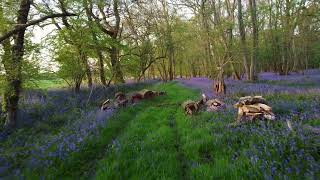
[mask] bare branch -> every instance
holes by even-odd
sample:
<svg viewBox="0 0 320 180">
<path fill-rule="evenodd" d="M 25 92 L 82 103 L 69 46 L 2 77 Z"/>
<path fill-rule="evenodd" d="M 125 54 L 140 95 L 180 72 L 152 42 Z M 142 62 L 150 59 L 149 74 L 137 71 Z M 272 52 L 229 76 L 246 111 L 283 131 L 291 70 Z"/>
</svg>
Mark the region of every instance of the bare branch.
<svg viewBox="0 0 320 180">
<path fill-rule="evenodd" d="M 13 35 L 20 31 L 21 30 L 33 25 L 35 25 L 44 21 L 51 18 L 63 17 L 70 16 L 76 16 L 76 14 L 66 13 L 67 14 L 63 13 L 64 14 L 53 14 L 42 17 L 36 20 L 31 21 L 28 23 L 24 24 L 20 24 L 16 25 L 14 29 L 12 30 L 7 32 L 7 33 L 0 37 L 0 43 L 4 41 L 5 39 L 9 38 Z"/>
</svg>

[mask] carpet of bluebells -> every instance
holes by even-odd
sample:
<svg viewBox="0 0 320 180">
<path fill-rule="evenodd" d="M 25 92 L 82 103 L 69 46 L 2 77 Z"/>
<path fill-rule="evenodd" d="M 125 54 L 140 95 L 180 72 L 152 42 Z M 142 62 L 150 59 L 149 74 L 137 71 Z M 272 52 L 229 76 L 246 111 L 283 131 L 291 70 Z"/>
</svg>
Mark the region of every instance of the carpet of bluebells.
<svg viewBox="0 0 320 180">
<path fill-rule="evenodd" d="M 125 179 L 141 177 L 152 179 L 184 178 L 197 179 L 233 179 L 241 177 L 245 179 L 320 179 L 320 140 L 319 136 L 303 128 L 305 124 L 320 128 L 320 70 L 309 70 L 303 73 L 293 73 L 287 76 L 280 76 L 273 73 L 261 73 L 257 82 L 238 81 L 226 78 L 227 95 L 219 95 L 212 94 L 212 80 L 204 78 L 178 79 L 176 83 L 164 83 L 153 87 L 150 82 L 139 84 L 129 84 L 107 88 L 95 88 L 92 92 L 86 89 L 77 95 L 68 90 L 49 90 L 44 92 L 33 90 L 29 92 L 25 92 L 21 102 L 22 109 L 19 113 L 19 129 L 14 132 L 1 131 L 0 136 L 0 177 L 25 177 L 27 170 L 38 169 L 55 166 L 55 160 L 60 159 L 59 167 L 54 167 L 54 171 L 43 171 L 57 173 L 50 178 L 57 179 L 68 176 L 75 178 L 80 176 L 85 177 L 94 177 L 102 179 L 112 179 L 121 177 Z M 276 116 L 276 121 L 261 121 L 230 127 L 230 123 L 234 122 L 237 111 L 232 105 L 241 97 L 248 95 L 262 95 L 271 105 Z M 100 112 L 99 107 L 102 101 L 113 96 L 115 92 L 120 90 L 126 92 L 142 89 L 146 87 L 152 87 L 156 90 L 163 90 L 168 92 L 167 96 L 119 111 L 111 111 Z M 205 93 L 210 97 L 221 98 L 227 105 L 226 109 L 216 113 L 203 112 L 191 117 L 186 117 L 180 105 L 186 98 L 197 99 L 201 97 L 199 93 Z M 64 160 L 68 160 L 69 165 L 63 166 Z M 292 130 L 288 126 L 289 121 L 292 125 Z M 90 173 L 81 172 L 90 169 Z M 90 163 L 90 159 L 98 160 Z M 70 154 L 74 154 L 70 159 Z"/>
<path fill-rule="evenodd" d="M 320 128 L 320 70 L 309 70 L 303 73 L 293 73 L 287 76 L 280 76 L 274 73 L 261 73 L 259 77 L 259 81 L 254 83 L 245 81 L 238 81 L 230 79 L 226 80 L 227 96 L 218 96 L 212 93 L 212 80 L 205 78 L 180 79 L 179 81 L 185 86 L 193 88 L 197 88 L 211 97 L 218 97 L 228 104 L 228 108 L 212 121 L 217 121 L 229 118 L 231 113 L 236 118 L 236 111 L 232 106 L 240 97 L 250 95 L 262 95 L 272 107 L 277 117 L 277 123 L 272 123 L 263 121 L 236 127 L 230 130 L 239 137 L 235 140 L 243 139 L 250 142 L 250 145 L 242 141 L 240 143 L 239 151 L 234 154 L 234 161 L 240 153 L 243 153 L 249 158 L 253 167 L 258 168 L 256 172 L 262 173 L 257 177 L 263 177 L 266 179 L 275 179 L 273 178 L 287 179 L 291 177 L 302 177 L 310 179 L 318 179 L 320 176 L 320 140 L 319 136 L 311 133 L 303 128 L 304 123 L 315 127 Z M 235 148 L 239 145 L 239 141 L 233 142 L 232 140 L 230 147 Z M 249 150 L 242 152 L 241 146 L 250 146 Z M 292 124 L 294 131 L 289 129 L 287 124 L 288 120 Z M 251 144 L 253 140 L 255 143 Z"/>
<path fill-rule="evenodd" d="M 68 89 L 55 89 L 46 91 L 36 90 L 31 90 L 24 92 L 20 104 L 21 109 L 18 114 L 17 131 L 11 132 L 0 129 L 0 177 L 21 177 L 25 168 L 32 169 L 47 167 L 51 165 L 56 159 L 62 160 L 66 158 L 70 153 L 79 151 L 86 142 L 95 137 L 99 136 L 99 128 L 103 128 L 110 116 L 114 113 L 112 109 L 105 111 L 101 111 L 99 107 L 103 101 L 109 98 L 113 98 L 114 94 L 119 91 L 127 92 L 127 91 L 140 89 L 155 82 L 156 81 L 148 81 L 140 84 L 133 83 L 129 83 L 125 85 L 117 86 L 112 86 L 108 88 L 102 87 L 96 87 L 93 89 L 84 89 L 78 94 L 73 93 L 73 91 Z"/>
</svg>

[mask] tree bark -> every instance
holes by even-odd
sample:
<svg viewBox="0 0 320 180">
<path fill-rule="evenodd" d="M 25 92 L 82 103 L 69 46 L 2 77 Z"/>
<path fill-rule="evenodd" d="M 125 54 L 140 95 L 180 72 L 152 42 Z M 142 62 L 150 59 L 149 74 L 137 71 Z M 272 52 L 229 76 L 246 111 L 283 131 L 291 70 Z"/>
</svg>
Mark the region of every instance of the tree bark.
<svg viewBox="0 0 320 180">
<path fill-rule="evenodd" d="M 79 51 L 79 56 L 81 60 L 82 64 L 83 63 L 85 70 L 88 82 L 88 88 L 91 88 L 93 84 L 92 75 L 92 74 L 88 60 L 88 58 L 87 54 L 83 51 L 81 46 L 77 46 L 77 47 Z"/>
<path fill-rule="evenodd" d="M 96 47 L 96 53 L 98 57 L 99 65 L 99 69 L 100 79 L 101 83 L 105 86 L 107 85 L 105 76 L 104 67 L 104 60 L 102 52 L 100 48 L 101 47 Z M 86 13 L 89 22 L 89 26 L 93 24 L 93 20 L 90 14 L 90 12 L 88 8 L 86 8 Z M 98 45 L 98 41 L 96 32 L 92 29 L 91 28 L 91 32 L 94 43 Z M 84 0 L 83 3 L 84 6 L 87 7 L 88 4 L 87 4 L 86 0 Z"/>
<path fill-rule="evenodd" d="M 168 71 L 169 75 L 169 79 L 171 82 L 174 78 L 174 72 L 173 67 L 174 61 L 173 63 L 174 59 L 174 52 L 173 47 L 170 46 L 168 49 L 169 66 L 168 69 L 169 67 Z"/>
<path fill-rule="evenodd" d="M 102 50 L 97 49 L 97 53 L 99 62 L 99 69 L 100 79 L 101 83 L 105 86 L 107 85 L 105 76 L 104 65 L 104 60 L 103 55 L 101 51 Z"/>
<path fill-rule="evenodd" d="M 8 38 L 1 43 L 3 47 L 4 52 L 2 56 L 2 64 L 4 65 L 4 69 L 6 73 L 6 83 L 10 81 L 9 77 L 10 77 L 9 71 L 10 72 L 14 71 L 13 70 L 13 68 L 11 64 L 11 51 L 12 47 L 10 43 L 10 39 Z M 3 113 L 7 113 L 8 111 L 8 101 L 7 97 L 9 97 L 10 93 L 9 89 L 7 89 L 7 84 L 4 85 L 5 89 L 3 93 L 2 111 Z"/>
<path fill-rule="evenodd" d="M 114 82 L 117 83 L 123 83 L 125 82 L 123 76 L 122 69 L 121 71 L 121 66 L 119 60 L 118 51 L 119 51 L 117 47 L 113 46 L 110 50 L 110 55 L 112 70 L 113 75 L 114 73 Z"/>
<path fill-rule="evenodd" d="M 231 49 L 232 51 L 233 37 L 232 29 L 231 27 L 228 31 L 228 50 L 227 54 L 230 59 L 234 58 L 232 56 L 232 54 Z M 241 79 L 239 74 L 236 70 L 234 66 L 234 65 L 232 60 L 230 64 L 233 75 L 236 80 L 240 80 Z"/>
<path fill-rule="evenodd" d="M 257 79 L 256 68 L 256 63 L 258 47 L 258 30 L 257 19 L 256 4 L 256 0 L 249 0 L 250 8 L 251 18 L 252 24 L 253 42 L 253 49 L 250 66 L 249 79 L 250 80 L 252 81 Z"/>
<path fill-rule="evenodd" d="M 11 60 L 10 64 L 11 68 L 7 72 L 7 86 L 5 94 L 7 95 L 6 99 L 7 105 L 7 116 L 5 124 L 6 127 L 16 127 L 17 114 L 19 98 L 21 90 L 21 69 L 24 52 L 24 42 L 25 32 L 26 28 L 21 28 L 17 33 L 13 35 L 13 42 Z M 17 18 L 17 25 L 15 26 L 23 25 L 27 24 L 29 11 L 30 11 L 31 1 L 29 0 L 21 0 Z"/>
<path fill-rule="evenodd" d="M 223 76 L 224 72 L 223 68 L 219 68 L 217 77 L 214 82 L 213 87 L 215 93 L 218 94 L 226 94 L 226 86 L 224 81 L 224 77 Z"/>
<path fill-rule="evenodd" d="M 238 0 L 238 14 L 239 30 L 241 38 L 240 39 L 241 49 L 243 57 L 243 63 L 245 71 L 246 77 L 248 80 L 249 78 L 249 74 L 250 74 L 249 70 L 248 61 L 248 52 L 246 42 L 246 37 L 244 25 L 243 20 L 242 7 L 241 0 Z"/>
<path fill-rule="evenodd" d="M 112 75 L 115 83 L 125 83 L 119 60 L 119 50 L 120 50 L 116 43 L 120 41 L 121 33 L 121 29 L 120 25 L 121 17 L 119 11 L 119 3 L 122 3 L 118 0 L 113 0 L 112 14 L 114 19 L 115 19 L 115 23 L 110 25 L 109 20 L 111 19 L 107 17 L 104 11 L 104 5 L 103 3 L 97 4 L 101 16 L 98 16 L 93 13 L 93 2 L 91 1 L 84 0 L 84 5 L 86 9 L 86 11 L 95 21 L 100 30 L 112 39 L 111 47 L 109 50 L 109 54 L 111 62 Z M 111 2 L 107 1 L 105 5 L 108 6 L 109 4 L 108 10 L 111 10 Z"/>
</svg>

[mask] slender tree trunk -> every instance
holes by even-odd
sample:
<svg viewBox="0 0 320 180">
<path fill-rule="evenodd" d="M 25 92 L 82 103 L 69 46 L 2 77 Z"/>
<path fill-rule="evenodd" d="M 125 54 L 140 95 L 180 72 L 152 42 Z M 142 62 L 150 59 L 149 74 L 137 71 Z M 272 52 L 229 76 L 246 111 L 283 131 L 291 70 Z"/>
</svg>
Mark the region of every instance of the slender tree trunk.
<svg viewBox="0 0 320 180">
<path fill-rule="evenodd" d="M 82 80 L 78 81 L 76 81 L 74 89 L 74 90 L 77 95 L 80 91 L 81 83 Z M 82 79 L 82 78 L 81 77 L 81 79 Z"/>
<path fill-rule="evenodd" d="M 101 51 L 102 50 L 97 49 L 97 53 L 99 62 L 99 69 L 100 79 L 101 83 L 105 86 L 107 85 L 105 76 L 104 65 L 104 60 L 103 55 Z"/>
<path fill-rule="evenodd" d="M 223 74 L 224 76 L 224 72 L 223 68 L 219 68 L 218 71 L 219 71 L 217 76 L 214 82 L 213 87 L 215 93 L 218 94 L 226 94 L 226 86 L 225 84 Z"/>
<path fill-rule="evenodd" d="M 81 47 L 77 48 L 79 49 L 79 54 L 81 61 L 84 65 L 87 78 L 88 82 L 88 87 L 91 88 L 93 83 L 92 77 L 92 73 L 89 65 L 87 54 L 83 51 Z"/>
<path fill-rule="evenodd" d="M 179 75 L 181 79 L 183 77 L 182 66 L 182 59 L 180 59 L 179 64 Z"/>
<path fill-rule="evenodd" d="M 169 58 L 168 56 L 169 60 L 169 68 L 168 66 L 169 70 L 168 68 L 169 79 L 171 82 L 174 78 L 173 64 L 174 62 L 173 63 L 174 59 L 174 56 L 173 47 L 169 47 L 168 52 L 169 50 Z"/>
<path fill-rule="evenodd" d="M 6 79 L 6 83 L 9 82 L 10 74 L 8 73 L 13 71 L 13 68 L 11 64 L 11 53 L 12 47 L 10 43 L 10 39 L 8 38 L 1 43 L 3 47 L 4 52 L 2 56 L 2 62 L 4 66 L 4 69 L 6 73 L 5 75 Z M 9 97 L 10 93 L 9 89 L 7 89 L 7 84 L 4 84 L 5 90 L 3 93 L 2 111 L 3 113 L 7 113 L 8 111 L 8 98 L 6 97 Z"/>
<path fill-rule="evenodd" d="M 155 70 L 153 64 L 150 68 L 150 69 L 152 76 L 153 79 L 156 79 Z"/>
<path fill-rule="evenodd" d="M 252 25 L 253 41 L 253 50 L 251 59 L 250 68 L 249 80 L 251 80 L 252 81 L 257 79 L 256 64 L 257 55 L 258 47 L 258 30 L 257 19 L 256 4 L 256 0 L 249 0 L 251 16 Z"/>
<path fill-rule="evenodd" d="M 24 52 L 24 47 L 25 27 L 16 33 L 13 37 L 13 41 L 14 43 L 12 47 L 12 53 L 10 65 L 11 69 L 7 70 L 7 85 L 6 92 L 7 98 L 6 96 L 7 102 L 7 116 L 5 124 L 6 127 L 15 127 L 17 118 L 17 114 L 19 98 L 21 90 L 21 69 Z M 22 25 L 27 23 L 31 2 L 30 0 L 20 0 L 20 6 L 18 11 L 17 22 L 18 25 Z"/>
<path fill-rule="evenodd" d="M 98 57 L 99 65 L 99 69 L 100 79 L 101 83 L 105 86 L 107 85 L 105 76 L 104 67 L 104 60 L 102 52 L 100 48 L 101 47 L 96 47 L 96 53 Z M 88 24 L 89 26 L 93 24 L 93 21 L 91 15 L 90 17 L 90 13 L 87 8 L 86 9 L 86 14 L 89 22 Z M 92 28 L 91 32 L 92 36 L 94 42 L 98 45 L 98 41 L 96 33 Z M 85 0 L 83 1 L 84 7 L 88 7 L 87 6 L 87 0 Z"/>
<path fill-rule="evenodd" d="M 228 32 L 228 50 L 227 54 L 230 59 L 232 58 L 232 54 L 231 50 L 232 50 L 233 39 L 233 35 L 232 31 L 233 33 L 232 29 L 229 29 Z M 231 61 L 231 68 L 233 75 L 236 80 L 240 80 L 241 79 L 239 74 L 236 70 L 234 66 L 233 61 Z"/>
<path fill-rule="evenodd" d="M 121 66 L 119 60 L 118 53 L 119 49 L 118 51 L 117 47 L 113 46 L 110 51 L 110 57 L 111 61 L 112 71 L 114 78 L 114 82 L 117 83 L 123 83 L 125 82 L 123 76 L 122 69 L 121 71 Z"/>
<path fill-rule="evenodd" d="M 246 42 L 246 38 L 245 29 L 243 21 L 242 8 L 241 0 L 238 0 L 238 14 L 239 30 L 241 38 L 240 40 L 242 55 L 243 53 L 243 63 L 245 71 L 246 77 L 248 80 L 249 78 L 249 74 L 250 74 L 249 70 L 248 61 L 248 52 Z"/>
</svg>

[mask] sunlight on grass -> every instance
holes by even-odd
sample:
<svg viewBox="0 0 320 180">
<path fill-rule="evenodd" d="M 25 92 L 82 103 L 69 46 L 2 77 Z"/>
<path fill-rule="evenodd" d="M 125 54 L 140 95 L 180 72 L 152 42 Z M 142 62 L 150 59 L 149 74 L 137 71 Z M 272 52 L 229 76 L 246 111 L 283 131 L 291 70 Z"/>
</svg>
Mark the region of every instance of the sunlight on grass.
<svg viewBox="0 0 320 180">
<path fill-rule="evenodd" d="M 61 88 L 68 87 L 68 85 L 63 79 L 57 78 L 53 78 L 49 79 L 44 79 L 28 82 L 25 85 L 26 88 L 31 89 L 43 89 L 41 90 L 56 89 Z"/>
</svg>

